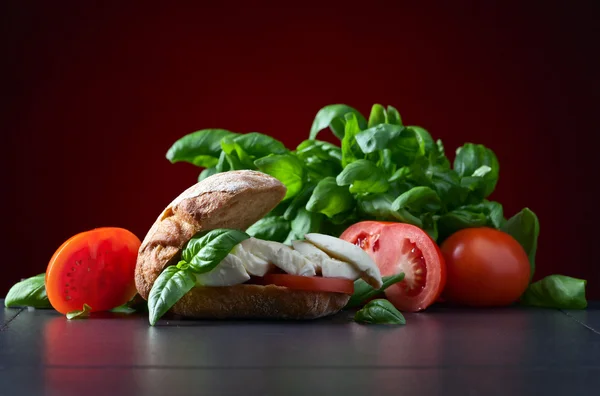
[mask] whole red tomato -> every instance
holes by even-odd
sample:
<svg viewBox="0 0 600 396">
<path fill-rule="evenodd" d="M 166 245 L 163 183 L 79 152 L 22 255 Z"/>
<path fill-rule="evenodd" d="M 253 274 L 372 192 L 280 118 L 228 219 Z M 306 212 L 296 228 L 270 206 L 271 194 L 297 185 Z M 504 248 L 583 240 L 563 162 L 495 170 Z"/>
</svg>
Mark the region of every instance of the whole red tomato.
<svg viewBox="0 0 600 396">
<path fill-rule="evenodd" d="M 458 231 L 445 240 L 440 247 L 446 263 L 447 271 L 446 283 L 442 296 L 446 302 L 471 306 L 505 306 L 516 302 L 528 286 L 530 277 L 530 266 L 526 252 L 518 242 L 508 234 L 498 230 L 484 227 L 480 228 L 470 228 Z"/>
</svg>

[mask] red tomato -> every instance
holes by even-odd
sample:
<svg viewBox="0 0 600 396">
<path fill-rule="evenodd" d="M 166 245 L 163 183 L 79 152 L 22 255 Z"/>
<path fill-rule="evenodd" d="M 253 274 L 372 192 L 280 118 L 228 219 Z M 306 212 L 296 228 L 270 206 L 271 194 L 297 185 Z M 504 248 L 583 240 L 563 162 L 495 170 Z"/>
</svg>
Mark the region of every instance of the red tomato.
<svg viewBox="0 0 600 396">
<path fill-rule="evenodd" d="M 63 243 L 52 257 L 47 268 L 45 280 L 48 298 L 54 309 L 64 314 L 76 310 L 81 310 L 84 303 L 90 306 L 93 311 L 102 311 L 111 309 L 127 302 L 136 294 L 134 275 L 138 249 L 142 243 L 133 233 L 121 228 L 107 227 L 95 229 L 77 234 Z"/>
<path fill-rule="evenodd" d="M 354 282 L 351 280 L 340 278 L 334 278 L 312 277 L 284 274 L 271 273 L 256 279 L 254 283 L 265 285 L 272 284 L 298 290 L 315 291 L 334 292 L 348 294 L 353 294 L 354 290 Z"/>
<path fill-rule="evenodd" d="M 405 272 L 405 280 L 390 287 L 385 292 L 386 297 L 399 310 L 415 312 L 425 309 L 436 301 L 440 295 L 444 287 L 446 279 L 446 269 L 443 257 L 437 245 L 422 229 L 409 224 L 390 222 L 363 221 L 355 224 L 346 229 L 340 238 L 359 246 L 371 256 L 380 269 L 382 276 L 392 275 L 401 272 Z"/>
<path fill-rule="evenodd" d="M 443 295 L 444 299 L 450 303 L 474 306 L 505 306 L 516 302 L 528 286 L 530 275 L 530 266 L 527 255 L 519 243 L 507 233 L 486 227 L 461 230 L 453 234 L 442 243 L 441 249 L 447 264 L 447 282 Z"/>
</svg>

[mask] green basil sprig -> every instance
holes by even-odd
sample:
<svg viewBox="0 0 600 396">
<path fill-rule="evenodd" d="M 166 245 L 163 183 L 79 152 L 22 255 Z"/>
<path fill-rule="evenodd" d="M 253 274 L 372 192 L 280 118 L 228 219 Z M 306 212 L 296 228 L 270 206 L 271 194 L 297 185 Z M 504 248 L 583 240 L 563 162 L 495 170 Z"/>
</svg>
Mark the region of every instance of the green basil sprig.
<svg viewBox="0 0 600 396">
<path fill-rule="evenodd" d="M 250 236 L 244 232 L 233 229 L 216 229 L 196 235 L 185 245 L 179 263 L 175 266 L 169 266 L 161 273 L 155 281 L 150 292 L 148 300 L 149 321 L 152 326 L 188 292 L 196 285 L 196 274 L 206 273 L 215 268 L 231 251 L 235 246 Z"/>
<path fill-rule="evenodd" d="M 520 299 L 520 303 L 524 305 L 540 307 L 564 309 L 585 309 L 587 305 L 585 294 L 586 280 L 560 275 L 551 275 L 531 284 Z"/>
<path fill-rule="evenodd" d="M 400 311 L 398 311 L 387 299 L 377 299 L 369 302 L 360 310 L 356 312 L 354 319 L 357 322 L 371 324 L 405 324 L 406 320 Z"/>
<path fill-rule="evenodd" d="M 354 292 L 350 299 L 344 308 L 352 308 L 360 306 L 370 299 L 384 292 L 390 286 L 404 280 L 405 274 L 402 272 L 394 275 L 382 277 L 383 284 L 381 288 L 375 289 L 369 285 L 363 280 L 359 279 L 354 282 Z"/>
<path fill-rule="evenodd" d="M 150 325 L 153 325 L 174 305 L 187 293 L 194 287 L 196 280 L 194 273 L 188 269 L 182 269 L 176 266 L 169 266 L 163 271 L 155 281 L 150 292 L 148 300 L 149 318 Z"/>
<path fill-rule="evenodd" d="M 90 314 L 92 309 L 89 305 L 84 303 L 83 306 L 82 310 L 77 310 L 69 312 L 66 315 L 67 319 L 71 320 L 74 319 L 81 319 L 88 318 Z"/>
<path fill-rule="evenodd" d="M 12 286 L 5 299 L 5 307 L 11 307 L 28 306 L 42 309 L 45 308 L 52 308 L 47 296 L 45 286 L 45 273 L 43 273 L 18 282 Z"/>
</svg>

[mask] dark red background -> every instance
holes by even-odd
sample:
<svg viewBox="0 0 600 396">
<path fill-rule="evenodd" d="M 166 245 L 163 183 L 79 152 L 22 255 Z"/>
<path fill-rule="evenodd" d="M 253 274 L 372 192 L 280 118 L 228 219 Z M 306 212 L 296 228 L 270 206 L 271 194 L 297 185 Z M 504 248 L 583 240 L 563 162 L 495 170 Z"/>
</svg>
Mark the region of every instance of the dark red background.
<svg viewBox="0 0 600 396">
<path fill-rule="evenodd" d="M 166 204 L 196 180 L 199 170 L 188 164 L 169 164 L 164 155 L 174 140 L 197 129 L 220 127 L 240 132 L 257 131 L 270 134 L 292 147 L 307 137 L 313 117 L 321 106 L 333 103 L 347 103 L 367 115 L 373 102 L 398 107 L 406 123 L 420 125 L 445 142 L 448 152 L 467 141 L 483 143 L 495 151 L 501 163 L 501 178 L 493 198 L 502 202 L 509 217 L 526 205 L 538 213 L 541 223 L 537 278 L 556 272 L 589 279 L 589 297 L 600 298 L 598 261 L 595 246 L 598 220 L 597 196 L 591 191 L 598 181 L 598 148 L 591 139 L 598 134 L 598 28 L 598 7 L 587 1 L 487 2 L 379 3 L 374 1 L 333 7 L 303 8 L 235 5 L 229 2 L 210 8 L 195 6 L 150 7 L 146 2 L 5 2 L 0 13 L 2 34 L 2 153 L 4 218 L 0 296 L 19 278 L 43 272 L 52 253 L 69 235 L 95 227 L 112 225 L 129 228 L 141 238 Z"/>
</svg>

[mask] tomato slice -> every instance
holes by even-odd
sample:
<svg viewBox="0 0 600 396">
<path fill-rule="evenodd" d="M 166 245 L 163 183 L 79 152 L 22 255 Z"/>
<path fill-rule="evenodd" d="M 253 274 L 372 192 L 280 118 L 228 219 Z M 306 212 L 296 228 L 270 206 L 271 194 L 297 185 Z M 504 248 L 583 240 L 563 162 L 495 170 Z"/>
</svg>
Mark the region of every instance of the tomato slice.
<svg viewBox="0 0 600 396">
<path fill-rule="evenodd" d="M 342 233 L 340 238 L 359 246 L 369 254 L 378 266 L 383 277 L 401 272 L 405 273 L 405 280 L 388 288 L 385 292 L 386 298 L 400 310 L 414 312 L 424 310 L 436 301 L 441 294 L 446 282 L 446 266 L 440 250 L 436 243 L 421 229 L 415 226 L 402 223 L 366 221 L 354 224 Z"/>
<path fill-rule="evenodd" d="M 262 285 L 267 285 L 271 284 L 285 287 L 296 290 L 332 292 L 347 294 L 353 295 L 354 291 L 354 283 L 352 280 L 341 278 L 333 278 L 313 277 L 284 274 L 272 273 L 255 279 L 254 283 Z"/>
<path fill-rule="evenodd" d="M 45 278 L 47 295 L 54 309 L 64 314 L 76 310 L 81 310 L 84 303 L 89 305 L 93 311 L 102 311 L 111 309 L 127 302 L 136 294 L 134 275 L 137 255 L 141 242 L 133 233 L 122 228 L 112 227 L 103 227 L 80 233 L 70 238 L 61 245 L 53 255 L 48 265 Z"/>
</svg>

